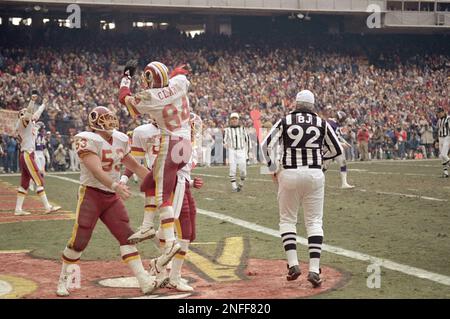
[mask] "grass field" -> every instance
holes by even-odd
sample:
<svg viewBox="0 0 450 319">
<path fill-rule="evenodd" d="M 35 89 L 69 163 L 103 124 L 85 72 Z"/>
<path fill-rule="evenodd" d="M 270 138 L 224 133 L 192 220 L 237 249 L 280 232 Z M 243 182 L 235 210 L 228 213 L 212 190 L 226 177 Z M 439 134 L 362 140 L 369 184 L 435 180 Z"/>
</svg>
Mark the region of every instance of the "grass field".
<svg viewBox="0 0 450 319">
<path fill-rule="evenodd" d="M 450 298 L 450 211 L 449 206 L 450 180 L 439 178 L 440 166 L 438 161 L 376 161 L 349 163 L 349 182 L 357 186 L 352 190 L 341 190 L 337 165 L 327 172 L 324 219 L 325 243 L 331 246 L 323 252 L 322 264 L 341 271 L 347 279 L 344 284 L 314 298 Z M 265 259 L 283 259 L 284 255 L 280 239 L 263 231 L 255 230 L 254 224 L 273 230 L 278 229 L 278 212 L 275 186 L 267 175 L 259 175 L 259 167 L 249 167 L 249 177 L 242 193 L 230 193 L 227 167 L 197 168 L 193 175 L 202 176 L 206 184 L 203 189 L 193 191 L 201 213 L 197 218 L 197 241 L 201 243 L 220 242 L 229 237 L 243 237 L 247 244 L 249 257 Z M 58 260 L 71 232 L 73 220 L 52 220 L 8 223 L 0 224 L 0 251 L 29 249 L 35 257 Z M 73 212 L 76 207 L 77 184 L 71 180 L 78 180 L 78 174 L 47 176 L 47 193 L 50 200 Z M 103 225 L 99 222 L 92 240 L 83 255 L 83 260 L 117 260 L 120 256 L 115 241 Z M 367 288 L 368 265 L 381 259 L 385 264 L 381 264 L 381 288 Z M 143 198 L 134 196 L 126 204 L 134 228 L 141 223 Z M 194 248 L 212 260 L 217 257 L 215 245 L 199 244 Z M 157 253 L 152 244 L 139 244 L 144 258 L 149 258 Z M 0 175 L 0 181 L 18 185 L 19 177 Z M 307 262 L 307 248 L 299 244 L 299 259 Z M 306 236 L 300 211 L 298 236 Z M 209 212 L 236 218 L 229 221 L 212 217 Z M 239 225 L 240 220 L 250 222 L 254 226 Z M 361 254 L 369 257 L 373 261 L 361 260 Z M 133 184 L 132 189 L 137 192 L 137 186 Z"/>
</svg>

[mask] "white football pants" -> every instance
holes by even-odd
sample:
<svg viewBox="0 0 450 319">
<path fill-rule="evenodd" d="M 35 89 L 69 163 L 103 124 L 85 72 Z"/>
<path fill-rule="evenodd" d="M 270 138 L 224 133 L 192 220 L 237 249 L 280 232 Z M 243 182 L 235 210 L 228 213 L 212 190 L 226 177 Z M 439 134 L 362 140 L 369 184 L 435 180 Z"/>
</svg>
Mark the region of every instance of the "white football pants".
<svg viewBox="0 0 450 319">
<path fill-rule="evenodd" d="M 324 193 L 325 179 L 323 172 L 319 169 L 310 169 L 306 167 L 295 169 L 286 169 L 281 171 L 278 175 L 278 197 L 280 220 L 280 233 L 297 232 L 296 226 L 298 211 L 301 204 L 303 208 L 304 220 L 307 233 L 307 237 L 316 236 L 323 236 L 322 220 L 323 216 Z"/>
<path fill-rule="evenodd" d="M 35 151 L 35 158 L 36 164 L 38 168 L 39 172 L 44 173 L 45 173 L 46 159 L 43 151 Z"/>
<path fill-rule="evenodd" d="M 439 137 L 439 149 L 440 153 L 439 157 L 441 158 L 442 162 L 443 163 L 444 163 L 448 162 L 450 158 L 449 159 L 448 155 L 450 144 L 450 136 L 446 136 L 448 137 Z"/>
<path fill-rule="evenodd" d="M 229 148 L 228 151 L 229 157 L 229 161 L 230 169 L 229 174 L 230 178 L 232 177 L 236 177 L 237 168 L 239 168 L 240 174 L 240 178 L 243 179 L 246 177 L 246 152 L 244 149 L 240 150 L 236 150 Z"/>
</svg>

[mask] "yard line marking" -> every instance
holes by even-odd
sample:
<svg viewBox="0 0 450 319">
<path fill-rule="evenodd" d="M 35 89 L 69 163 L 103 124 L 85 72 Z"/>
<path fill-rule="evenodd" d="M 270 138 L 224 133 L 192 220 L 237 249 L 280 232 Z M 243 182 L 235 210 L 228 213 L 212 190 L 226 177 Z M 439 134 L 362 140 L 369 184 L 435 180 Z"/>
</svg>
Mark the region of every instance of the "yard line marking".
<svg viewBox="0 0 450 319">
<path fill-rule="evenodd" d="M 44 179 L 46 176 L 59 175 L 73 175 L 80 174 L 80 172 L 78 171 L 74 172 L 70 171 L 68 172 L 50 172 L 45 174 Z M 2 173 L 0 176 L 9 177 L 20 177 L 21 175 L 21 173 Z"/>
<path fill-rule="evenodd" d="M 427 196 L 412 194 L 408 194 L 392 192 L 372 191 L 368 191 L 364 189 L 356 188 L 352 190 L 363 192 L 367 192 L 385 195 L 389 195 L 403 197 L 416 198 L 426 200 L 435 201 L 446 202 L 449 200 L 445 199 L 437 198 Z M 226 179 L 228 177 L 224 176 L 215 175 L 207 174 L 201 174 L 195 173 L 194 175 L 209 177 Z M 272 180 L 266 179 L 248 178 L 245 180 L 250 181 L 258 181 L 267 182 Z M 326 187 L 337 189 L 340 189 L 340 187 L 333 186 L 329 185 L 326 185 Z M 379 174 L 381 173 L 375 172 L 366 172 L 368 173 Z M 330 171 L 334 171 L 339 172 L 338 170 L 327 170 Z M 430 175 L 425 175 L 428 176 Z M 224 191 L 219 191 L 222 192 Z"/>
<path fill-rule="evenodd" d="M 419 278 L 428 280 L 445 285 L 450 286 L 450 276 L 435 273 L 422 269 L 398 263 L 387 259 L 381 258 L 331 245 L 323 244 L 321 249 L 341 256 L 366 262 L 374 263 L 391 270 L 399 272 Z M 241 219 L 218 213 L 198 208 L 197 213 L 206 216 L 228 222 L 247 229 L 257 232 L 275 237 L 280 239 L 280 235 L 279 231 L 250 222 Z M 51 177 L 74 183 L 79 184 L 79 181 L 65 177 L 53 175 Z M 297 235 L 297 242 L 304 246 L 308 246 L 308 239 Z M 133 192 L 133 194 L 143 197 L 145 196 L 141 193 Z"/>
<path fill-rule="evenodd" d="M 373 193 L 385 195 L 389 195 L 398 196 L 402 197 L 415 198 L 433 201 L 437 201 L 444 202 L 449 201 L 446 199 L 436 198 L 427 196 L 412 194 L 407 194 L 394 192 L 374 191 L 369 191 L 365 189 L 359 188 L 355 188 L 351 190 L 368 193 Z M 329 185 L 326 186 L 333 189 L 340 189 L 340 187 L 333 186 Z"/>
<path fill-rule="evenodd" d="M 342 256 L 366 262 L 375 263 L 388 269 L 396 271 L 419 278 L 425 279 L 449 286 L 450 286 L 450 277 L 407 265 L 402 264 L 386 259 L 375 257 L 370 255 L 349 250 L 335 246 L 324 244 L 322 246 L 322 250 L 327 251 Z M 280 238 L 280 234 L 279 231 L 237 218 L 201 209 L 197 209 L 197 213 L 224 221 L 261 233 L 275 237 Z M 297 235 L 297 242 L 302 245 L 308 246 L 308 239 Z"/>
</svg>

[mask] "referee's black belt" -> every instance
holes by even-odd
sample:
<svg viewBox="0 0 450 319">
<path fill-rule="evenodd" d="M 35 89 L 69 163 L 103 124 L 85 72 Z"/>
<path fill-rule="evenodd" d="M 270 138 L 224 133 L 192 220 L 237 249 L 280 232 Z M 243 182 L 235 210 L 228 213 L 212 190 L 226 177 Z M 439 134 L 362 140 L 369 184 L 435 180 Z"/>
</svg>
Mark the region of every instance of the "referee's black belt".
<svg viewBox="0 0 450 319">
<path fill-rule="evenodd" d="M 286 169 L 296 169 L 300 168 L 305 167 L 312 169 L 321 169 L 323 168 L 319 165 L 304 165 L 306 166 L 299 165 L 301 166 L 295 165 L 296 166 L 283 165 L 283 168 Z"/>
</svg>

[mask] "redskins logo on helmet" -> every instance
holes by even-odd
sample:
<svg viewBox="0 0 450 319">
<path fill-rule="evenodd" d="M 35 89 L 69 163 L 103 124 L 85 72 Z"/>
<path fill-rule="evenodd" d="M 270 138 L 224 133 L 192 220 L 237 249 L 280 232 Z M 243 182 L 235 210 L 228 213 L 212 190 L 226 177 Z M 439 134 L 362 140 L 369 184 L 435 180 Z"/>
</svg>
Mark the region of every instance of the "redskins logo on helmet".
<svg viewBox="0 0 450 319">
<path fill-rule="evenodd" d="M 25 108 L 21 109 L 18 113 L 18 118 L 22 118 L 25 114 L 27 110 L 28 109 Z"/>
<path fill-rule="evenodd" d="M 102 106 L 98 106 L 93 109 L 89 114 L 89 127 L 94 130 L 98 131 L 102 131 L 111 133 L 115 129 L 119 129 L 119 122 L 116 116 L 107 108 Z"/>
<path fill-rule="evenodd" d="M 145 88 L 160 88 L 167 87 L 169 83 L 169 71 L 166 65 L 160 62 L 154 61 L 146 66 L 143 73 L 142 78 Z"/>
</svg>

